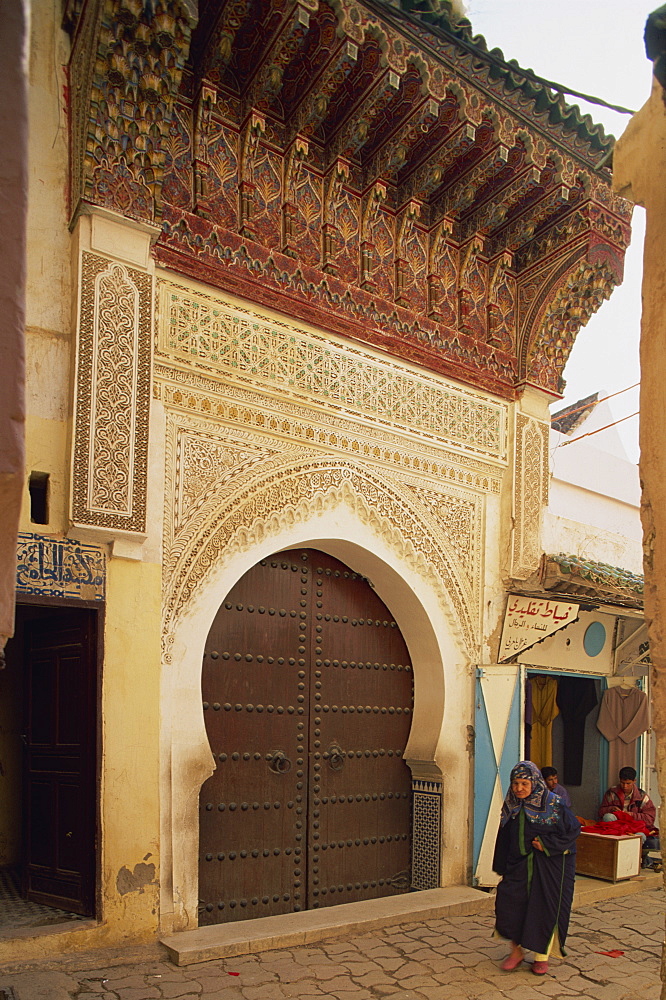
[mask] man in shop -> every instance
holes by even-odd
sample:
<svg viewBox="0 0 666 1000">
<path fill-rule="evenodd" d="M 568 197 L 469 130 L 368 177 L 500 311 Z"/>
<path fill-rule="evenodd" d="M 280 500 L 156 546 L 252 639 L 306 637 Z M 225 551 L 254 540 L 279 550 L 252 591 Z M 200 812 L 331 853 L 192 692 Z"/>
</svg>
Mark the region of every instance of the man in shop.
<svg viewBox="0 0 666 1000">
<path fill-rule="evenodd" d="M 548 789 L 558 795 L 564 802 L 567 807 L 571 810 L 572 806 L 568 791 L 563 785 L 559 784 L 558 773 L 554 767 L 550 766 L 546 766 L 541 769 L 541 773 Z"/>
<path fill-rule="evenodd" d="M 650 833 L 641 835 L 643 840 L 642 851 L 642 864 L 643 868 L 652 867 L 649 857 L 649 851 L 660 849 L 659 832 L 655 827 L 656 807 L 646 792 L 637 786 L 635 782 L 637 772 L 632 766 L 626 766 L 620 769 L 618 785 L 607 790 L 598 811 L 599 818 L 605 822 L 621 820 L 621 814 L 626 813 L 633 819 L 643 822 Z"/>
</svg>

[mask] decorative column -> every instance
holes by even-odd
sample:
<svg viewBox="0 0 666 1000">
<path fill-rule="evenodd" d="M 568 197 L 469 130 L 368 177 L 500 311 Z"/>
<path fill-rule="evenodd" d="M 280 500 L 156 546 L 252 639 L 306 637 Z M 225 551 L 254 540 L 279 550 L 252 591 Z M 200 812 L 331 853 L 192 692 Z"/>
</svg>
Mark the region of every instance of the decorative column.
<svg viewBox="0 0 666 1000">
<path fill-rule="evenodd" d="M 149 417 L 151 390 L 151 351 L 153 282 L 149 252 L 151 239 L 157 236 L 157 227 L 130 220 L 105 210 L 91 207 L 77 219 L 75 240 L 80 291 L 77 340 L 71 498 L 71 518 L 76 529 L 86 529 L 105 541 L 128 537 L 142 542 L 145 536 Z"/>
<path fill-rule="evenodd" d="M 373 229 L 382 205 L 387 199 L 387 185 L 381 180 L 376 182 L 365 197 L 365 203 L 361 225 L 361 264 L 360 285 L 365 290 L 372 290 L 374 286 L 373 275 L 375 267 L 375 259 L 376 253 L 373 238 Z"/>
<path fill-rule="evenodd" d="M 394 293 L 396 302 L 404 307 L 409 308 L 413 305 L 410 295 L 410 289 L 414 279 L 409 257 L 409 242 L 414 232 L 415 221 L 421 216 L 421 203 L 413 198 L 408 202 L 401 215 L 396 242 L 395 271 L 395 284 Z"/>
<path fill-rule="evenodd" d="M 284 164 L 282 222 L 282 252 L 296 259 L 297 255 L 297 242 L 296 221 L 298 213 L 297 202 L 300 176 L 309 151 L 308 141 L 301 136 L 297 136 L 292 144 L 285 157 Z"/>
<path fill-rule="evenodd" d="M 325 193 L 323 211 L 322 244 L 322 270 L 329 274 L 336 275 L 338 269 L 336 259 L 340 243 L 340 235 L 336 225 L 336 212 L 344 184 L 348 181 L 350 174 L 350 166 L 348 162 L 339 158 L 334 163 L 325 182 Z"/>
<path fill-rule="evenodd" d="M 246 239 L 255 239 L 255 231 L 253 223 L 253 213 L 255 186 L 254 181 L 254 164 L 259 148 L 260 140 L 265 131 L 265 120 L 262 116 L 252 112 L 246 123 L 242 134 L 240 167 L 241 171 L 241 180 L 239 186 L 240 233 Z"/>
<path fill-rule="evenodd" d="M 516 412 L 512 547 L 511 552 L 511 576 L 517 579 L 525 579 L 537 568 L 543 551 L 541 535 L 542 513 L 548 502 L 549 472 L 548 463 L 548 445 L 549 425 L 523 412 Z"/>
<path fill-rule="evenodd" d="M 208 178 L 209 158 L 208 149 L 213 127 L 212 115 L 215 106 L 216 90 L 204 81 L 201 86 L 196 103 L 196 111 L 193 144 L 194 155 L 192 168 L 193 174 L 193 208 L 196 214 L 208 219 L 210 213 Z"/>
</svg>

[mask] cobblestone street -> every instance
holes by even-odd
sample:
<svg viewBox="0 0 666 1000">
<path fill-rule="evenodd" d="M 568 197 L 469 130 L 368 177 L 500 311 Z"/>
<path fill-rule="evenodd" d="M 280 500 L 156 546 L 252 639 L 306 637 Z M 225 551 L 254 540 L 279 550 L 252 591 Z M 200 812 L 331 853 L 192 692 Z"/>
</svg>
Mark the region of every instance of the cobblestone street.
<svg viewBox="0 0 666 1000">
<path fill-rule="evenodd" d="M 320 944 L 196 964 L 183 968 L 171 964 L 153 949 L 88 953 L 25 968 L 17 967 L 0 969 L 0 999 L 5 1000 L 267 1000 L 336 998 L 340 1000 L 453 1000 L 504 997 L 520 1000 L 540 998 L 584 998 L 594 1000 L 658 1000 L 660 993 L 659 971 L 666 902 L 663 887 L 586 906 L 573 912 L 566 960 L 552 960 L 548 975 L 536 978 L 526 962 L 514 973 L 504 973 L 497 967 L 507 952 L 506 943 L 492 938 L 493 916 L 488 914 L 403 924 L 346 940 L 338 938 Z M 615 957 L 604 952 L 622 952 Z"/>
</svg>

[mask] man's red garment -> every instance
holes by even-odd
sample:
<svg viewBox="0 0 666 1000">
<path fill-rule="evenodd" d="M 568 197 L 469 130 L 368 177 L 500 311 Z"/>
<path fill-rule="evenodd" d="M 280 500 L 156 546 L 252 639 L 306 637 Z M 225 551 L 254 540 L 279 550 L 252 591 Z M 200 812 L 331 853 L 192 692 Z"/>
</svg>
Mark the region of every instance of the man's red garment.
<svg viewBox="0 0 666 1000">
<path fill-rule="evenodd" d="M 607 813 L 620 813 L 627 812 L 632 819 L 642 821 L 650 832 L 654 828 L 656 813 L 656 807 L 647 794 L 641 789 L 634 785 L 629 802 L 625 802 L 625 794 L 623 788 L 619 785 L 607 790 L 598 811 L 598 815 L 600 819 Z"/>
</svg>

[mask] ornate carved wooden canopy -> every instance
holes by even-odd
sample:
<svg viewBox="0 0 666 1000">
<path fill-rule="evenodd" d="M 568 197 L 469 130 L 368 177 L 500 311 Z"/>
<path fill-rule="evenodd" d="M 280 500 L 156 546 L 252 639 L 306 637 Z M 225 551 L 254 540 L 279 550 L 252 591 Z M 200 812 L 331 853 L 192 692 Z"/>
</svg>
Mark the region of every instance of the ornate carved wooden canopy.
<svg viewBox="0 0 666 1000">
<path fill-rule="evenodd" d="M 471 33 L 468 22 L 453 23 L 445 12 L 427 18 L 379 0 L 198 0 L 136 0 L 67 0 L 64 21 L 71 31 L 72 211 L 84 200 L 163 227 L 153 252 L 161 265 L 509 398 L 528 382 L 555 394 L 576 333 L 621 279 L 624 252 L 629 240 L 630 207 L 611 192 L 608 162 L 613 140 L 546 87 L 528 80 Z"/>
</svg>

